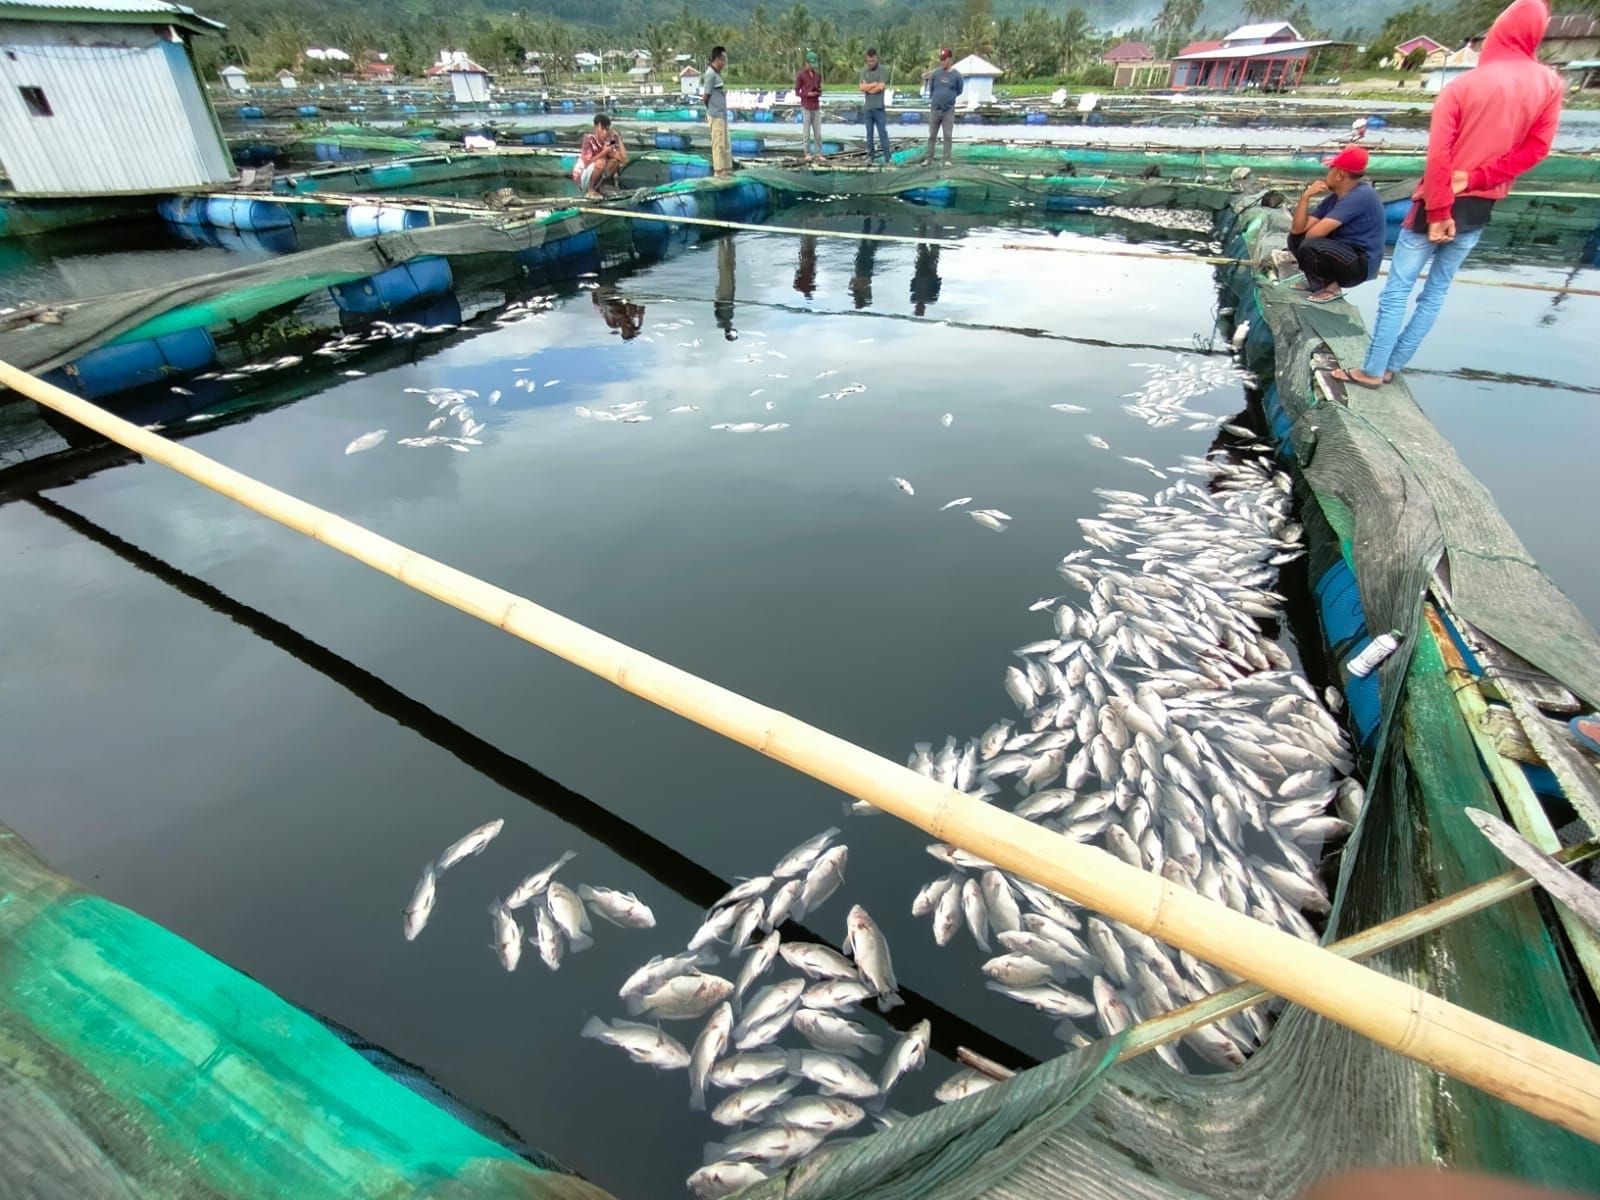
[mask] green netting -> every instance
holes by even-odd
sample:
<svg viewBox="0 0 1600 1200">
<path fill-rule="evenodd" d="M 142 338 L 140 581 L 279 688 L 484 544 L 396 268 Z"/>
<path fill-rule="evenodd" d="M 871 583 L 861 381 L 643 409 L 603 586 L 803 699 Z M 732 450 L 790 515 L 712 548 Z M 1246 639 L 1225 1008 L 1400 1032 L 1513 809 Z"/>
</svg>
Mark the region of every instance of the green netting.
<svg viewBox="0 0 1600 1200">
<path fill-rule="evenodd" d="M 604 1193 L 571 1176 L 543 1171 L 474 1131 L 375 1069 L 308 1015 L 171 933 L 113 903 L 79 892 L 38 860 L 20 839 L 0 826 L 0 1091 L 0 1193 L 38 1198 L 282 1196 L 344 1200 L 354 1197 L 521 1197 L 548 1200 L 604 1200 Z"/>
<path fill-rule="evenodd" d="M 352 127 L 350 132 L 332 131 L 307 133 L 284 144 L 288 146 L 297 143 L 308 143 L 334 145 L 345 148 L 392 152 L 398 154 L 414 154 L 418 148 L 414 139 L 360 131 L 359 127 Z"/>
</svg>

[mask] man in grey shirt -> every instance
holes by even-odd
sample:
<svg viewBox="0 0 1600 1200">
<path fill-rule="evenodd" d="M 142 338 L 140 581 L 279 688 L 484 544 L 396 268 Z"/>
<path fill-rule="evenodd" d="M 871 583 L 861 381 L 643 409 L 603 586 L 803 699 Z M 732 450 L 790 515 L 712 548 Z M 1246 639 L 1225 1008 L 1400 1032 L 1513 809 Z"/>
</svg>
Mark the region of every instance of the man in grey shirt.
<svg viewBox="0 0 1600 1200">
<path fill-rule="evenodd" d="M 951 163 L 954 108 L 957 97 L 962 93 L 964 86 L 963 76 L 951 66 L 953 54 L 949 47 L 940 50 L 938 68 L 927 76 L 930 99 L 930 133 L 925 160 L 931 166 L 934 162 L 935 143 L 941 128 L 943 132 L 944 146 L 943 164 L 948 167 Z"/>
<path fill-rule="evenodd" d="M 726 63 L 726 52 L 722 46 L 713 47 L 709 65 L 702 77 L 702 98 L 706 104 L 711 142 L 713 174 L 719 178 L 731 175 L 731 147 L 728 130 L 726 93 L 722 73 Z"/>
<path fill-rule="evenodd" d="M 869 165 L 874 160 L 874 130 L 882 147 L 883 159 L 886 165 L 890 162 L 891 149 L 887 130 L 886 99 L 885 95 L 888 79 L 888 71 L 880 62 L 876 48 L 869 48 L 866 52 L 866 65 L 860 75 L 859 90 L 864 94 L 864 114 Z"/>
</svg>

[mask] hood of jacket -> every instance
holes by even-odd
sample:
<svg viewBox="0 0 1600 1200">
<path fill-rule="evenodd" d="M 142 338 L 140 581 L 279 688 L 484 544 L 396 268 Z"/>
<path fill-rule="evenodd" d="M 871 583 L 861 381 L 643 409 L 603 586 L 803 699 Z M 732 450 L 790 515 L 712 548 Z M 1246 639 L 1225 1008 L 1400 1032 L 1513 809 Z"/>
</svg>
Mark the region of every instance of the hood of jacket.
<svg viewBox="0 0 1600 1200">
<path fill-rule="evenodd" d="M 1543 0 L 1514 0 L 1497 18 L 1486 36 L 1479 58 L 1479 65 L 1513 59 L 1537 61 L 1538 48 L 1545 34 L 1549 20 L 1549 12 Z"/>
</svg>

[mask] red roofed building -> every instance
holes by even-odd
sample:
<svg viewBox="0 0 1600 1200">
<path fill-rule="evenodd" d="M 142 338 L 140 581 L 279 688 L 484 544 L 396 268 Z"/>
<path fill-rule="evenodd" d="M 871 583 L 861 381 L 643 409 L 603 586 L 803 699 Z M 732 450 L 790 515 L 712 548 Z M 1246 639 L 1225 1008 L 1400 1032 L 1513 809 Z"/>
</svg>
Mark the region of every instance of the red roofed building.
<svg viewBox="0 0 1600 1200">
<path fill-rule="evenodd" d="M 1539 47 L 1538 57 L 1543 62 L 1559 66 L 1578 60 L 1593 60 L 1600 56 L 1600 18 L 1577 14 L 1551 16 L 1543 39 Z M 1481 35 L 1472 39 L 1470 44 L 1476 49 L 1482 49 L 1484 39 Z"/>
<path fill-rule="evenodd" d="M 1179 51 L 1179 57 L 1196 53 L 1218 49 L 1223 45 L 1222 41 L 1204 40 L 1188 44 Z"/>
<path fill-rule="evenodd" d="M 1102 57 L 1102 64 L 1115 66 L 1121 63 L 1152 63 L 1156 57 L 1150 48 L 1142 42 L 1124 41 L 1106 52 Z"/>
<path fill-rule="evenodd" d="M 1283 91 L 1297 86 L 1304 72 L 1310 52 L 1317 48 L 1339 44 L 1328 40 L 1306 40 L 1290 23 L 1278 21 L 1241 26 L 1223 38 L 1221 44 L 1204 49 L 1188 46 L 1172 62 L 1170 86 L 1174 88 L 1257 89 L 1265 91 Z"/>
</svg>

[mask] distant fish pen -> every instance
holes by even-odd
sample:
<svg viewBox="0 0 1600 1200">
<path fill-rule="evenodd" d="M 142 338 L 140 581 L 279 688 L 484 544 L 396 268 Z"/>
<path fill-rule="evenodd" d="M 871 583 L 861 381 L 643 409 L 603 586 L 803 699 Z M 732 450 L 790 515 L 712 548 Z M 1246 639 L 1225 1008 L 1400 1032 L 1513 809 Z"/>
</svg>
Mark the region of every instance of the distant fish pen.
<svg viewBox="0 0 1600 1200">
<path fill-rule="evenodd" d="M 754 223 L 799 197 L 886 196 L 961 214 L 1178 207 L 1211 213 L 1226 251 L 1217 275 L 1247 364 L 1263 382 L 1252 404 L 1291 475 L 1307 539 L 1317 627 L 1300 633 L 1344 695 L 1368 783 L 1367 801 L 1343 854 L 1327 941 L 1418 911 L 1498 872 L 1500 865 L 1463 810 L 1507 808 L 1525 836 L 1553 850 L 1560 824 L 1600 825 L 1593 781 L 1564 768 L 1554 749 L 1546 775 L 1503 759 L 1472 706 L 1506 708 L 1537 729 L 1540 712 L 1600 706 L 1600 639 L 1546 577 L 1402 387 L 1342 396 L 1326 381 L 1327 347 L 1346 362 L 1363 329 L 1348 311 L 1304 304 L 1264 267 L 1285 233 L 1287 212 L 1259 189 L 1111 175 L 1150 162 L 1149 154 L 961 146 L 955 170 L 795 172 L 756 165 L 723 182 L 686 174 L 696 157 L 663 152 L 640 169 L 666 175 L 610 212 L 568 204 L 544 215 L 402 227 L 190 281 L 7 318 L 0 326 L 0 359 L 35 371 L 85 399 L 127 396 L 129 420 L 180 425 L 190 415 L 288 402 L 310 385 L 311 357 L 334 336 L 376 358 L 473 321 L 519 321 L 543 295 L 601 270 L 656 261 L 717 234 L 717 223 Z M 973 1096 L 805 1161 L 744 1194 L 793 1200 L 916 1197 L 1285 1196 L 1350 1165 L 1445 1164 L 1581 1190 L 1600 1178 L 1600 1146 L 1422 1066 L 1306 1010 L 1291 1006 L 1247 1065 L 1225 1075 L 1183 1076 L 1146 1061 L 1118 1062 L 1119 1041 L 1070 1053 Z M 1580 925 L 1547 917 L 1525 893 L 1379 953 L 1378 967 L 1593 1063 L 1600 946 Z M 383 1175 L 441 1195 L 597 1195 L 585 1184 L 536 1170 L 375 1091 L 378 1124 L 396 1110 L 421 1133 Z M 248 1048 L 280 1076 L 251 1078 L 265 1098 L 289 1093 L 293 1138 L 342 1130 L 343 1111 L 301 1104 L 330 1050 L 311 1034 L 291 1048 L 265 1042 Z M 38 1051 L 65 1065 L 40 1088 L 53 1101 L 86 1085 L 113 1090 L 130 1061 L 43 1024 Z M 312 198 L 322 190 L 373 195 L 450 170 L 448 157 L 350 167 L 282 181 L 281 197 Z M 10 415 L 26 453 L 4 465 L 51 465 L 69 448 L 97 454 L 105 444 L 68 420 Z M 162 952 L 123 964 L 134 993 L 191 987 L 198 952 L 165 934 Z M 189 1170 L 206 1131 L 174 1121 L 147 1142 L 151 1170 Z M 121 943 L 128 914 L 86 899 L 97 920 L 59 926 L 51 937 Z M 61 896 L 66 891 L 13 846 L 0 862 L 6 889 Z M 226 197 L 219 218 L 274 222 L 272 194 Z M 1349 661 L 1393 629 L 1402 649 L 1362 677 Z M 571 156 L 541 149 L 513 157 L 528 173 L 568 171 Z M 1551 184 L 1593 186 L 1594 161 L 1552 166 Z M 1235 164 L 1294 176 L 1318 169 L 1299 155 L 1272 165 L 1248 155 Z M 1228 173 L 1229 162 L 1170 153 L 1172 171 Z M 194 1032 L 194 1023 L 151 1011 L 151 1038 Z M 194 1017 L 234 1036 L 223 1004 Z M 1597 224 L 1592 206 L 1571 235 L 1592 247 Z M 0 921 L 8 939 L 29 928 L 13 907 Z M 273 1142 L 293 1167 L 300 1141 Z M 351 1057 L 333 1062 L 341 1078 L 359 1076 Z"/>
</svg>

